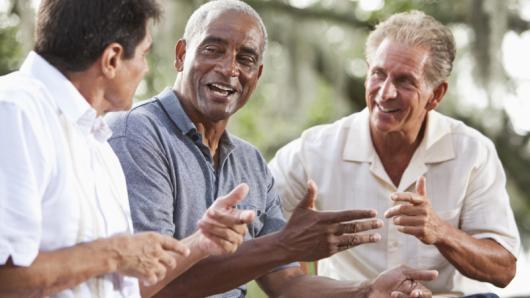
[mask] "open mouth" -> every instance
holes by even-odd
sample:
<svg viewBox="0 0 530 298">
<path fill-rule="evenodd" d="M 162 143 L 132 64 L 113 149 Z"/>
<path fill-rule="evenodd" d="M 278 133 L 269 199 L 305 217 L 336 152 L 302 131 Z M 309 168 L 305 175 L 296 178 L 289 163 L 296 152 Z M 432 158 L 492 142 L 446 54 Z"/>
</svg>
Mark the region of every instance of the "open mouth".
<svg viewBox="0 0 530 298">
<path fill-rule="evenodd" d="M 378 109 L 382 112 L 387 113 L 392 113 L 397 112 L 401 109 L 395 109 L 382 107 L 381 105 L 377 105 Z"/>
<path fill-rule="evenodd" d="M 236 89 L 232 88 L 231 86 L 218 83 L 211 83 L 207 84 L 208 87 L 215 95 L 223 97 L 227 97 L 235 93 L 236 93 Z"/>
</svg>

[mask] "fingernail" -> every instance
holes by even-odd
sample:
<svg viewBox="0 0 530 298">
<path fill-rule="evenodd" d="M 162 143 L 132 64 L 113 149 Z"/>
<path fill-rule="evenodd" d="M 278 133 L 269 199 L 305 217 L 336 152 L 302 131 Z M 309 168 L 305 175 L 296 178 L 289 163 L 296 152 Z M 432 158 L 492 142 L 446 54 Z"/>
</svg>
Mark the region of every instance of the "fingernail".
<svg viewBox="0 0 530 298">
<path fill-rule="evenodd" d="M 373 236 L 374 242 L 376 242 L 380 240 L 381 240 L 381 235 L 379 234 L 374 234 Z"/>
</svg>

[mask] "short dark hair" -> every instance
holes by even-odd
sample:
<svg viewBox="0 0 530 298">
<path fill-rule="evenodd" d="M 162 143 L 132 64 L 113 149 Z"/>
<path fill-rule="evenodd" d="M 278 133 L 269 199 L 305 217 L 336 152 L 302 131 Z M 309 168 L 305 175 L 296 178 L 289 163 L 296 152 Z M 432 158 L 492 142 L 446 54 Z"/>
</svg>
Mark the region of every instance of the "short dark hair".
<svg viewBox="0 0 530 298">
<path fill-rule="evenodd" d="M 146 37 L 146 26 L 149 19 L 158 20 L 161 13 L 160 8 L 156 0 L 43 0 L 40 5 L 37 17 L 35 51 L 53 65 L 63 71 L 70 71 L 75 72 L 85 70 L 97 60 L 108 45 L 114 42 L 119 43 L 124 49 L 124 59 L 132 58 L 136 47 Z"/>
</svg>

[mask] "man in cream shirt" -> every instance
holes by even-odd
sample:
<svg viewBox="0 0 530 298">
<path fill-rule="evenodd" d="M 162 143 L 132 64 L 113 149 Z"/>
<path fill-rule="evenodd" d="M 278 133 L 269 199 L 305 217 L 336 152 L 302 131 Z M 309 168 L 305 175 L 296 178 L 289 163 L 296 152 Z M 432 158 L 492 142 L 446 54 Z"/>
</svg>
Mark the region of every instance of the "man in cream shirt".
<svg viewBox="0 0 530 298">
<path fill-rule="evenodd" d="M 307 179 L 313 179 L 319 187 L 316 208 L 320 210 L 333 210 L 374 208 L 387 219 L 382 232 L 382 241 L 341 252 L 318 263 L 318 274 L 342 280 L 366 280 L 395 265 L 402 264 L 424 269 L 436 269 L 440 273 L 438 279 L 424 284 L 436 295 L 458 296 L 489 292 L 491 284 L 502 287 L 506 286 L 514 276 L 516 259 L 519 248 L 519 238 L 505 186 L 505 175 L 492 142 L 475 130 L 458 121 L 434 111 L 445 95 L 455 53 L 454 39 L 448 28 L 420 11 L 395 14 L 377 26 L 368 38 L 366 48 L 368 72 L 365 84 L 367 108 L 331 124 L 314 127 L 304 132 L 300 138 L 280 149 L 270 164 L 282 202 L 283 209 L 288 214 L 303 196 Z"/>
<path fill-rule="evenodd" d="M 140 297 L 137 277 L 147 289 L 148 294 L 161 287 L 200 260 L 208 256 L 234 252 L 243 239 L 247 225 L 254 217 L 253 211 L 238 211 L 233 208 L 246 194 L 248 187 L 242 184 L 231 194 L 216 201 L 199 221 L 199 230 L 181 241 L 153 232 L 133 234 L 125 180 L 119 161 L 106 141 L 112 133 L 100 116 L 105 112 L 130 108 L 135 88 L 148 70 L 146 56 L 151 46 L 148 21 L 159 17 L 160 10 L 155 0 L 128 0 L 118 1 L 96 0 L 43 0 L 39 9 L 35 49 L 27 57 L 19 70 L 0 78 L 0 297 Z"/>
</svg>

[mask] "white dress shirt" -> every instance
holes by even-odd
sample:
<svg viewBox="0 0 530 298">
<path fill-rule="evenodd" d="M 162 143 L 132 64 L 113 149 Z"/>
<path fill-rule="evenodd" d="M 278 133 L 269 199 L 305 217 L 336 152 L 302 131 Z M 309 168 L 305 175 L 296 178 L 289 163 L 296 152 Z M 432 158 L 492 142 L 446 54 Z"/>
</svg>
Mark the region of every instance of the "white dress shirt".
<svg viewBox="0 0 530 298">
<path fill-rule="evenodd" d="M 387 174 L 373 146 L 369 130 L 369 113 L 366 109 L 331 124 L 314 127 L 304 132 L 301 137 L 281 148 L 269 165 L 276 180 L 276 186 L 282 199 L 282 204 L 287 217 L 304 195 L 308 178 L 314 180 L 318 184 L 317 210 L 376 209 L 380 218 L 386 210 L 394 205 L 389 195 L 395 192 L 414 191 L 416 180 L 423 174 L 426 178 L 427 194 L 432 203 L 433 208 L 442 219 L 478 239 L 492 238 L 514 255 L 518 255 L 519 237 L 505 186 L 505 175 L 492 142 L 475 130 L 460 122 L 433 111 L 429 113 L 425 136 L 412 158 L 401 179 L 399 186 L 395 186 Z M 466 278 L 453 267 L 433 245 L 425 245 L 417 238 L 399 232 L 391 221 L 385 219 L 385 227 L 379 230 L 383 239 L 377 243 L 361 245 L 337 254 L 319 262 L 318 270 L 320 275 L 342 280 L 358 280 L 373 279 L 384 270 L 403 264 L 422 269 L 437 269 L 440 274 L 435 281 L 425 283 L 435 294 L 451 296 L 493 291 L 492 285 Z"/>
<path fill-rule="evenodd" d="M 5 264 L 9 256 L 17 266 L 30 266 L 40 251 L 51 251 L 119 233 L 132 233 L 132 229 L 125 180 L 120 164 L 106 140 L 111 136 L 110 130 L 74 86 L 56 69 L 36 53 L 30 52 L 20 70 L 0 78 L 0 264 Z M 108 274 L 97 278 L 93 278 L 73 288 L 61 292 L 55 297 L 139 297 L 138 280 L 116 274 Z"/>
</svg>

